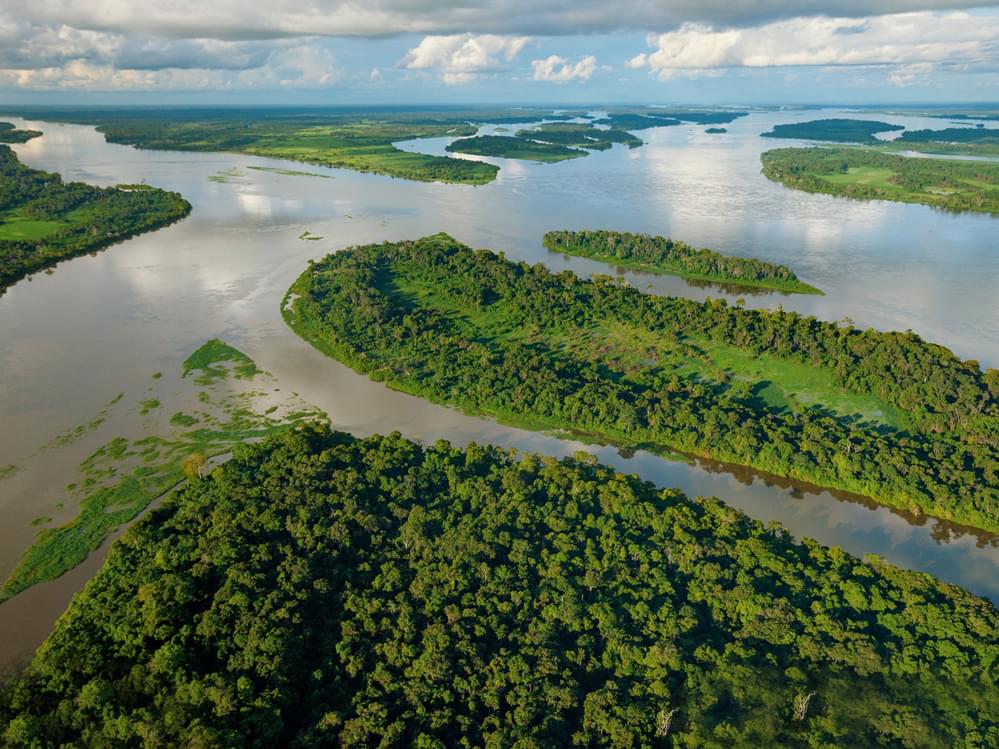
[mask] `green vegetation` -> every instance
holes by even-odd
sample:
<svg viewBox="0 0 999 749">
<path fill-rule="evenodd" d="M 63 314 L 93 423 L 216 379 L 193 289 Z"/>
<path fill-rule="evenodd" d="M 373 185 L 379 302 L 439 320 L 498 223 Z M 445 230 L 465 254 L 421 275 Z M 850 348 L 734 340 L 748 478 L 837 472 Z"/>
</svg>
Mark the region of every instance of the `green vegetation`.
<svg viewBox="0 0 999 749">
<path fill-rule="evenodd" d="M 228 453 L 243 441 L 261 438 L 291 424 L 322 419 L 322 414 L 293 397 L 276 408 L 257 391 L 222 393 L 206 392 L 197 416 L 177 412 L 169 420 L 171 428 L 162 436 L 153 432 L 137 440 L 116 437 L 100 447 L 80 465 L 80 480 L 67 488 L 79 500 L 79 514 L 63 526 L 42 529 L 0 589 L 0 603 L 33 585 L 56 578 L 79 564 L 116 529 L 134 518 L 154 501 L 189 476 L 192 459 L 200 471 L 208 459 Z M 183 373 L 196 372 L 195 384 L 213 387 L 230 378 L 248 380 L 265 376 L 246 355 L 216 339 L 208 342 L 183 363 Z M 102 409 L 99 415 L 85 426 L 90 429 L 108 419 L 114 406 L 122 400 L 121 394 Z M 161 409 L 159 398 L 144 398 L 137 403 L 142 416 Z M 79 429 L 68 433 L 78 438 Z M 65 438 L 57 438 L 57 442 L 65 445 Z M 232 369 L 220 365 L 231 362 Z"/>
<path fill-rule="evenodd" d="M 166 226 L 186 216 L 192 207 L 179 194 L 146 187 L 142 189 L 100 188 L 77 182 L 64 183 L 58 175 L 31 169 L 21 164 L 8 146 L 0 146 L 0 292 L 31 273 L 50 267 L 63 260 L 100 249 L 139 234 Z"/>
<path fill-rule="evenodd" d="M 847 149 L 783 149 L 763 154 L 764 175 L 799 189 L 864 198 L 874 198 L 923 203 L 952 210 L 973 210 L 995 212 L 999 209 L 999 166 L 981 162 L 908 158 L 885 154 L 871 150 Z"/>
<path fill-rule="evenodd" d="M 41 131 L 33 130 L 22 130 L 16 129 L 12 123 L 6 122 L 0 122 L 0 143 L 18 144 L 24 143 L 43 134 Z"/>
<path fill-rule="evenodd" d="M 668 238 L 614 231 L 553 231 L 545 234 L 543 241 L 545 247 L 552 251 L 589 258 L 630 268 L 740 286 L 770 288 L 793 293 L 822 294 L 819 290 L 798 280 L 797 276 L 785 266 L 754 259 L 728 256 L 706 249 L 696 249 L 686 243 Z"/>
<path fill-rule="evenodd" d="M 630 148 L 635 148 L 644 144 L 641 139 L 627 131 L 613 128 L 601 129 L 587 123 L 546 123 L 533 128 L 518 131 L 515 136 L 543 142 L 593 150 L 608 150 L 616 143 L 624 144 Z"/>
<path fill-rule="evenodd" d="M 872 144 L 882 142 L 873 136 L 879 133 L 904 129 L 904 126 L 877 121 L 846 119 L 825 119 L 814 121 L 775 125 L 772 131 L 762 134 L 762 137 L 794 139 L 848 143 L 865 143 Z"/>
<path fill-rule="evenodd" d="M 618 113 L 620 114 L 610 114 L 604 118 L 595 120 L 596 124 L 608 125 L 609 127 L 631 131 L 660 127 L 672 126 L 681 124 L 680 120 L 674 118 L 652 114 Z"/>
<path fill-rule="evenodd" d="M 653 109 L 654 116 L 671 118 L 687 122 L 704 125 L 727 124 L 749 114 L 744 111 L 706 111 Z"/>
<path fill-rule="evenodd" d="M 728 132 L 726 128 L 720 127 L 710 127 L 705 129 L 705 133 L 710 134 L 723 134 Z"/>
<path fill-rule="evenodd" d="M 397 117 L 369 115 L 318 115 L 251 116 L 238 114 L 198 119 L 162 115 L 146 117 L 96 114 L 83 119 L 95 123 L 108 141 L 142 148 L 193 151 L 229 151 L 375 173 L 412 180 L 479 185 L 494 180 L 498 168 L 491 164 L 398 150 L 393 143 L 412 139 L 474 134 L 477 128 L 459 115 L 435 117 L 429 116 Z"/>
<path fill-rule="evenodd" d="M 722 747 L 987 749 L 999 741 L 997 666 L 999 615 L 989 603 L 930 577 L 792 538 L 777 525 L 764 526 L 713 499 L 693 500 L 581 459 L 559 461 L 473 445 L 462 451 L 442 442 L 425 449 L 396 435 L 359 440 L 318 427 L 283 431 L 258 445 L 237 448 L 233 460 L 176 492 L 114 545 L 104 566 L 75 599 L 25 673 L 0 692 L 0 721 L 6 746 L 349 747 Z"/>
<path fill-rule="evenodd" d="M 182 364 L 182 376 L 186 377 L 193 372 L 199 372 L 195 379 L 197 385 L 209 385 L 230 375 L 230 371 L 238 378 L 246 379 L 254 377 L 259 371 L 253 361 L 241 351 L 216 338 L 208 341 L 191 354 Z M 227 363 L 231 364 L 231 370 L 223 365 Z"/>
<path fill-rule="evenodd" d="M 647 295 L 627 286 L 514 263 L 487 251 L 473 251 L 443 234 L 416 241 L 343 250 L 312 265 L 291 288 L 283 306 L 288 324 L 320 350 L 396 388 L 471 411 L 541 427 L 572 430 L 621 444 L 661 447 L 700 455 L 867 496 L 883 503 L 995 531 L 999 525 L 999 372 L 957 359 L 951 352 L 909 333 L 863 331 L 786 312 L 732 308 L 721 299 L 704 302 Z"/>
<path fill-rule="evenodd" d="M 541 142 L 518 136 L 507 136 L 486 135 L 455 140 L 445 148 L 448 152 L 526 160 L 550 163 L 586 156 L 586 151 L 553 143 Z"/>
<path fill-rule="evenodd" d="M 926 153 L 958 154 L 991 156 L 999 155 L 999 129 L 988 129 L 981 126 L 975 128 L 967 127 L 938 130 L 929 130 L 907 131 L 889 145 L 893 147 L 908 148 Z"/>
<path fill-rule="evenodd" d="M 273 173 L 285 176 L 306 176 L 327 179 L 332 179 L 332 175 L 319 174 L 319 173 L 273 167 L 261 166 L 249 166 L 246 168 L 253 170 Z"/>
<path fill-rule="evenodd" d="M 796 189 L 862 199 L 879 199 L 923 204 L 952 211 L 975 211 L 999 214 L 999 163 L 904 157 L 883 153 L 877 150 L 849 148 L 793 148 L 769 151 L 762 154 L 763 174 L 769 178 Z"/>
</svg>

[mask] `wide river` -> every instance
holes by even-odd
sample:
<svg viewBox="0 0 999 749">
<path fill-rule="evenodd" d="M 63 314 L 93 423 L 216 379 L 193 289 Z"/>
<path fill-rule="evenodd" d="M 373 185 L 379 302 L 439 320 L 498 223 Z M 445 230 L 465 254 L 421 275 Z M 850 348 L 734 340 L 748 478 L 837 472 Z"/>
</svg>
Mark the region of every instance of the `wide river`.
<svg viewBox="0 0 999 749">
<path fill-rule="evenodd" d="M 999 219 L 984 215 L 954 215 L 918 205 L 855 201 L 792 191 L 760 175 L 760 152 L 797 143 L 758 137 L 776 123 L 857 114 L 815 110 L 754 113 L 727 126 L 728 134 L 710 135 L 697 125 L 641 131 L 646 146 L 631 151 L 621 147 L 551 166 L 502 160 L 499 179 L 483 187 L 420 183 L 244 156 L 147 151 L 107 143 L 93 128 L 5 118 L 45 134 L 14 149 L 27 165 L 99 185 L 145 182 L 182 193 L 195 206 L 189 218 L 171 227 L 69 262 L 14 286 L 0 298 L 0 465 L 18 465 L 17 472 L 0 481 L 0 575 L 5 576 L 35 536 L 34 517 L 71 518 L 77 508 L 60 506 L 80 461 L 110 435 L 141 431 L 144 417 L 133 411 L 63 450 L 39 449 L 55 436 L 90 420 L 119 392 L 143 392 L 153 372 L 175 373 L 184 357 L 210 337 L 220 337 L 245 351 L 286 389 L 326 411 L 335 425 L 360 435 L 393 430 L 424 441 L 486 442 L 558 456 L 588 449 L 609 465 L 693 495 L 715 495 L 763 521 L 778 520 L 791 531 L 858 554 L 875 553 L 902 567 L 925 571 L 999 601 L 999 543 L 996 538 L 827 492 L 716 465 L 691 465 L 511 428 L 391 391 L 323 356 L 292 333 L 280 318 L 281 296 L 310 259 L 349 245 L 447 232 L 469 245 L 503 250 L 508 257 L 587 275 L 608 270 L 593 262 L 551 254 L 540 244 L 544 231 L 561 228 L 608 228 L 667 234 L 698 246 L 785 263 L 826 296 L 745 295 L 748 306 L 777 306 L 881 329 L 910 329 L 986 366 L 999 366 Z M 0 605 L 0 665 L 26 656 L 100 561 L 95 555 L 84 567 Z M 701 298 L 722 293 L 673 278 L 618 271 L 642 290 Z M 878 116 L 911 127 L 947 127 L 947 120 Z M 440 153 L 446 139 L 404 143 L 405 148 Z M 326 179 L 258 170 L 250 166 L 298 169 L 330 176 Z M 305 230 L 324 238 L 318 242 L 299 239 Z"/>
</svg>

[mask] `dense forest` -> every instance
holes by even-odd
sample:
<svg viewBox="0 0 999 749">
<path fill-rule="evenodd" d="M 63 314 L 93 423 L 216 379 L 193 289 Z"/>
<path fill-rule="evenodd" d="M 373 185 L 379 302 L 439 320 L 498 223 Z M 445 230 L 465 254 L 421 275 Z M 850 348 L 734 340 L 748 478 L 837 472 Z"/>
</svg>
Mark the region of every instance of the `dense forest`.
<svg viewBox="0 0 999 749">
<path fill-rule="evenodd" d="M 58 175 L 28 168 L 21 163 L 9 147 L 0 145 L 0 293 L 15 282 L 32 273 L 51 266 L 62 260 L 94 251 L 138 234 L 168 225 L 186 216 L 191 210 L 191 205 L 178 194 L 140 185 L 100 188 L 77 182 L 65 183 Z"/>
<path fill-rule="evenodd" d="M 33 130 L 24 130 L 16 129 L 12 123 L 6 122 L 0 122 L 0 143 L 17 144 L 24 143 L 43 134 L 41 131 Z"/>
<path fill-rule="evenodd" d="M 641 139 L 625 130 L 614 128 L 598 128 L 589 123 L 545 123 L 532 128 L 517 131 L 516 136 L 545 142 L 595 150 L 608 150 L 616 143 L 624 144 L 630 148 L 635 148 L 644 144 Z"/>
<path fill-rule="evenodd" d="M 977 127 L 948 128 L 941 130 L 926 130 L 908 131 L 895 141 L 892 145 L 911 148 L 926 152 L 956 153 L 992 155 L 999 154 L 999 128 L 986 128 L 981 124 Z"/>
<path fill-rule="evenodd" d="M 257 445 L 238 447 L 231 461 L 173 495 L 115 544 L 104 566 L 75 599 L 26 672 L 0 690 L 0 723 L 5 747 L 537 747 L 721 747 L 987 749 L 999 744 L 998 615 L 992 604 L 932 578 L 793 538 L 778 525 L 765 526 L 712 499 L 694 500 L 581 459 L 561 461 L 473 445 L 463 451 L 441 442 L 425 449 L 396 435 L 359 440 L 317 427 L 285 431 Z"/>
<path fill-rule="evenodd" d="M 877 121 L 834 118 L 813 121 L 775 125 L 770 132 L 763 133 L 761 137 L 852 143 L 877 143 L 882 142 L 873 136 L 879 133 L 904 129 L 904 126 Z"/>
<path fill-rule="evenodd" d="M 550 142 L 541 142 L 527 137 L 496 135 L 483 135 L 458 139 L 445 146 L 448 152 L 545 162 L 556 162 L 587 156 L 587 151 Z"/>
<path fill-rule="evenodd" d="M 847 148 L 790 148 L 767 151 L 761 155 L 764 176 L 796 189 L 862 199 L 879 199 L 924 204 L 952 211 L 971 211 L 999 213 L 999 164 L 982 161 L 913 158 L 884 153 L 873 149 Z"/>
<path fill-rule="evenodd" d="M 738 285 L 779 289 L 790 292 L 820 294 L 819 290 L 800 281 L 791 269 L 785 266 L 751 258 L 728 256 L 706 249 L 697 249 L 681 241 L 659 236 L 602 230 L 594 231 L 563 231 L 548 231 L 543 238 L 544 247 L 552 251 L 595 259 L 628 267 Z"/>
<path fill-rule="evenodd" d="M 543 266 L 514 263 L 488 251 L 475 251 L 442 234 L 412 242 L 366 246 L 342 251 L 311 265 L 290 290 L 284 315 L 292 327 L 321 350 L 376 379 L 421 396 L 539 428 L 559 428 L 594 434 L 618 443 L 672 448 L 868 496 L 880 502 L 994 531 L 999 527 L 999 371 L 982 372 L 976 362 L 958 360 L 952 353 L 913 334 L 857 329 L 783 311 L 744 310 L 723 302 L 656 297 L 604 279 L 582 280 L 568 271 L 554 275 Z"/>
</svg>

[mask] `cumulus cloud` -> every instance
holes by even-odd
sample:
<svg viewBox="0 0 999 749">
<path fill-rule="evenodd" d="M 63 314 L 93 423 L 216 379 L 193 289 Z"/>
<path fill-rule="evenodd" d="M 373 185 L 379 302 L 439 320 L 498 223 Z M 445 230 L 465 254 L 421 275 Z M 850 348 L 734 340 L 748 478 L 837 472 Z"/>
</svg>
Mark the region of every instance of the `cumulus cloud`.
<svg viewBox="0 0 999 749">
<path fill-rule="evenodd" d="M 999 63 L 999 17 L 956 13 L 940 14 L 919 12 L 863 19 L 837 18 L 797 18 L 744 29 L 718 29 L 700 24 L 686 23 L 677 30 L 651 36 L 649 42 L 652 52 L 632 58 L 630 67 L 646 67 L 663 80 L 685 71 L 738 67 L 814 66 L 970 64 Z"/>
<path fill-rule="evenodd" d="M 429 70 L 437 72 L 446 85 L 459 85 L 468 83 L 485 74 L 507 70 L 510 63 L 531 39 L 524 36 L 475 35 L 467 33 L 441 36 L 426 36 L 418 46 L 410 49 L 400 63 L 401 67 L 411 70 Z"/>
<path fill-rule="evenodd" d="M 563 83 L 571 81 L 586 81 L 590 79 L 597 68 L 597 62 L 595 56 L 587 55 L 579 59 L 575 64 L 571 64 L 566 58 L 556 55 L 552 55 L 546 58 L 532 61 L 533 79 L 540 81 L 548 81 L 558 83 Z"/>
<path fill-rule="evenodd" d="M 671 29 L 689 21 L 717 26 L 743 26 L 803 16 L 859 17 L 916 10 L 946 10 L 995 5 L 994 0 L 684 0 L 614 3 L 599 0 L 503 0 L 284 0 L 280 2 L 247 4 L 244 0 L 173 0 L 156 4 L 123 0 L 0 0 L 0 7 L 17 8 L 20 18 L 48 24 L 64 24 L 74 28 L 179 37 L 210 37 L 228 39 L 257 39 L 305 35 L 384 36 L 409 33 L 436 35 L 471 32 L 510 35 L 572 34 L 623 30 Z"/>
</svg>

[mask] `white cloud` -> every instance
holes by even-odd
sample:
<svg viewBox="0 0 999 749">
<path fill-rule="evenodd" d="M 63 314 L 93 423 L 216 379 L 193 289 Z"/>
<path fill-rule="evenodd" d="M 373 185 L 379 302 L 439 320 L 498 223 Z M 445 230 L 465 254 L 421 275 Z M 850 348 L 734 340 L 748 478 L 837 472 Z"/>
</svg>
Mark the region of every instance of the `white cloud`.
<svg viewBox="0 0 999 749">
<path fill-rule="evenodd" d="M 638 69 L 644 67 L 647 63 L 648 54 L 644 53 L 639 53 L 625 62 L 624 64 L 626 68 L 633 69 Z"/>
<path fill-rule="evenodd" d="M 595 56 L 587 55 L 581 58 L 573 65 L 567 59 L 556 55 L 552 55 L 547 58 L 532 61 L 533 80 L 548 81 L 558 83 L 563 83 L 571 81 L 586 81 L 590 79 L 597 68 L 597 62 Z"/>
<path fill-rule="evenodd" d="M 400 63 L 401 67 L 412 70 L 431 70 L 437 72 L 446 85 L 456 85 L 468 83 L 483 75 L 508 69 L 510 63 L 531 39 L 524 36 L 475 35 L 466 33 L 442 36 L 426 36 L 418 46 L 411 49 Z"/>
<path fill-rule="evenodd" d="M 259 39 L 311 35 L 380 37 L 401 34 L 442 35 L 467 32 L 506 35 L 543 35 L 674 28 L 686 22 L 726 26 L 743 26 L 802 16 L 860 17 L 917 10 L 945 10 L 996 5 L 994 0 L 667 0 L 615 3 L 604 0 L 439 0 L 288 0 L 248 3 L 243 0 L 171 0 L 167 2 L 142 3 L 131 0 L 0 0 L 0 8 L 16 9 L 19 18 L 50 25 L 65 24 L 74 28 L 182 38 Z"/>
<path fill-rule="evenodd" d="M 650 37 L 651 53 L 631 59 L 635 67 L 647 67 L 663 80 L 685 71 L 737 67 L 880 65 L 972 64 L 989 66 L 999 63 L 999 16 L 986 16 L 963 13 L 908 13 L 864 19 L 832 18 L 797 18 L 745 29 L 718 29 L 698 24 L 685 24 L 677 30 Z"/>
</svg>

